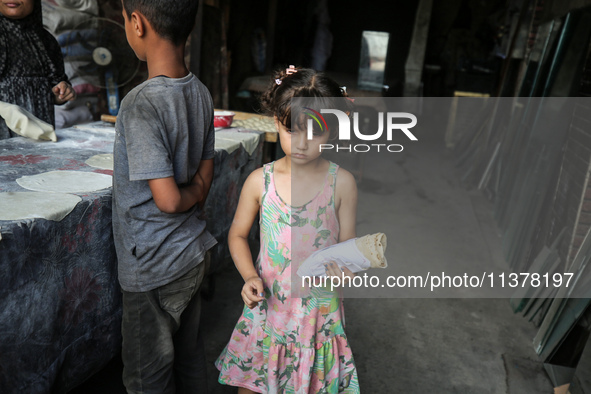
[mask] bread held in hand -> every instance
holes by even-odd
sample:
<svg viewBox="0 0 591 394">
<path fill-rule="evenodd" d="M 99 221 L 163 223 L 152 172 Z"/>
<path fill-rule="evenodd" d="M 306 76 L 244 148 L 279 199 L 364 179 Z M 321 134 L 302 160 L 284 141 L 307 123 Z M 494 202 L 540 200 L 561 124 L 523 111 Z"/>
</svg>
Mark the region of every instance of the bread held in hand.
<svg viewBox="0 0 591 394">
<path fill-rule="evenodd" d="M 354 273 L 366 270 L 370 268 L 387 268 L 387 262 L 385 254 L 387 243 L 387 236 L 383 233 L 378 233 L 352 239 L 322 249 L 315 252 L 306 259 L 299 268 L 297 273 L 300 277 L 307 276 L 325 276 L 325 264 L 331 261 L 336 262 L 339 268 L 346 267 Z"/>
</svg>

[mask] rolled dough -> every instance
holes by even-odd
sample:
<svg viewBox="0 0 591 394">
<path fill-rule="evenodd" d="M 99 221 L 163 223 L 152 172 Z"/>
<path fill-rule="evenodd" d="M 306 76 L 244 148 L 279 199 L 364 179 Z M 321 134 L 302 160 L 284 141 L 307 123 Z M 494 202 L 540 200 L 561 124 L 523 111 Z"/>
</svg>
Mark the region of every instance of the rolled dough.
<svg viewBox="0 0 591 394">
<path fill-rule="evenodd" d="M 57 139 L 53 126 L 41 120 L 28 111 L 14 104 L 11 104 L 0 101 L 0 117 L 4 118 L 7 126 L 14 132 L 20 135 L 37 140 L 50 140 L 56 143 Z"/>
<path fill-rule="evenodd" d="M 17 179 L 16 182 L 22 187 L 29 190 L 44 192 L 69 193 L 80 193 L 91 192 L 101 190 L 112 186 L 112 176 L 93 172 L 71 171 L 52 171 L 31 176 L 25 176 Z"/>
<path fill-rule="evenodd" d="M 75 195 L 60 193 L 17 192 L 0 193 L 0 220 L 14 220 L 42 218 L 54 221 L 59 221 L 69 214 L 82 199 Z"/>
<path fill-rule="evenodd" d="M 103 169 L 112 170 L 114 169 L 113 154 L 98 154 L 100 155 L 95 155 L 86 160 L 86 164 L 92 167 Z"/>
</svg>

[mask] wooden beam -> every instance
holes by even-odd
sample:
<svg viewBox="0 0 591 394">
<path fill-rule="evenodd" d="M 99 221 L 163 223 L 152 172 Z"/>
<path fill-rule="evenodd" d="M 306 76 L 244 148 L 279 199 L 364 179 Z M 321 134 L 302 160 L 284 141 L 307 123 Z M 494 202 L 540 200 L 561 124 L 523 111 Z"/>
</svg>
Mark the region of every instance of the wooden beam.
<svg viewBox="0 0 591 394">
<path fill-rule="evenodd" d="M 405 67 L 405 73 L 404 96 L 412 97 L 416 97 L 420 95 L 420 89 L 422 77 L 422 73 L 426 49 L 433 0 L 420 0 L 419 4 L 417 8 L 415 20 L 409 53 Z"/>
<path fill-rule="evenodd" d="M 277 4 L 277 0 L 269 0 L 269 6 L 267 22 L 267 34 L 265 68 L 265 72 L 270 72 L 274 64 L 274 40 L 276 25 Z"/>
<path fill-rule="evenodd" d="M 200 66 L 201 50 L 202 34 L 203 16 L 203 12 L 204 0 L 199 0 L 199 6 L 196 18 L 195 26 L 191 34 L 190 55 L 190 61 L 189 68 L 192 73 L 199 78 L 200 76 Z"/>
</svg>

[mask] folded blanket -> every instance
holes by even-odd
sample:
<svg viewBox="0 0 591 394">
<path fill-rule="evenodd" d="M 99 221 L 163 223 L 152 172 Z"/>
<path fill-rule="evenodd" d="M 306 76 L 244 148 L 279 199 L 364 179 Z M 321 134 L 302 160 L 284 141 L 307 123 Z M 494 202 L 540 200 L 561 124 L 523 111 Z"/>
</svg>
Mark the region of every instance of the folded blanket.
<svg viewBox="0 0 591 394">
<path fill-rule="evenodd" d="M 39 119 L 28 111 L 14 104 L 7 103 L 0 101 L 0 117 L 4 118 L 7 126 L 14 132 L 22 136 L 38 140 L 50 140 L 56 143 L 57 139 L 53 126 Z"/>
<path fill-rule="evenodd" d="M 54 0 L 58 5 L 64 8 L 79 11 L 89 13 L 98 16 L 99 14 L 99 6 L 96 0 Z"/>
<path fill-rule="evenodd" d="M 387 244 L 387 239 L 385 234 L 381 233 L 376 233 L 342 242 L 317 251 L 310 255 L 299 268 L 297 273 L 300 277 L 307 276 L 325 276 L 325 264 L 333 260 L 340 268 L 346 267 L 353 272 L 358 272 L 372 268 L 387 268 L 387 262 L 385 256 L 385 251 Z"/>
<path fill-rule="evenodd" d="M 57 40 L 59 44 L 62 48 L 73 44 L 80 43 L 87 43 L 91 42 L 96 44 L 97 38 L 99 34 L 96 29 L 78 29 L 76 30 L 70 30 L 64 31 L 57 36 Z"/>
<path fill-rule="evenodd" d="M 42 1 L 43 19 L 43 24 L 45 28 L 55 35 L 57 35 L 63 31 L 78 28 L 83 23 L 93 18 L 96 14 L 87 12 L 83 12 L 67 8 L 52 4 L 46 1 Z"/>
<path fill-rule="evenodd" d="M 92 114 L 87 106 L 83 104 L 66 109 L 59 106 L 55 106 L 55 120 L 56 128 L 58 129 L 70 127 L 74 125 L 91 122 L 93 118 Z"/>
</svg>

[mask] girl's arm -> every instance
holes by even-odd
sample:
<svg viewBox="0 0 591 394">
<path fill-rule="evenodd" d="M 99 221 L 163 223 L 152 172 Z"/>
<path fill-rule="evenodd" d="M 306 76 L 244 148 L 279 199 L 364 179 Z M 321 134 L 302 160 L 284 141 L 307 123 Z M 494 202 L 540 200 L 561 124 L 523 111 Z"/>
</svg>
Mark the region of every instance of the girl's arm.
<svg viewBox="0 0 591 394">
<path fill-rule="evenodd" d="M 356 237 L 356 227 L 357 199 L 357 189 L 356 182 L 352 174 L 344 169 L 340 168 L 337 177 L 335 195 L 336 199 L 337 217 L 340 229 L 339 236 L 339 243 Z"/>
<path fill-rule="evenodd" d="M 356 223 L 357 201 L 357 189 L 356 182 L 352 174 L 344 169 L 339 168 L 336 184 L 335 195 L 336 202 L 335 206 L 337 210 L 337 217 L 340 229 L 339 234 L 339 243 L 356 237 Z M 328 276 L 336 276 L 340 277 L 344 274 L 345 276 L 354 277 L 354 273 L 344 266 L 341 271 L 335 262 L 332 261 L 325 264 L 325 271 Z"/>
<path fill-rule="evenodd" d="M 242 189 L 237 209 L 229 232 L 228 239 L 231 256 L 240 274 L 245 282 L 241 294 L 244 301 L 249 308 L 254 308 L 258 303 L 264 299 L 264 290 L 263 283 L 258 274 L 254 266 L 251 253 L 248 242 L 248 236 L 255 219 L 259 211 L 262 192 L 264 188 L 263 172 L 262 168 L 254 171 L 247 179 Z"/>
</svg>

